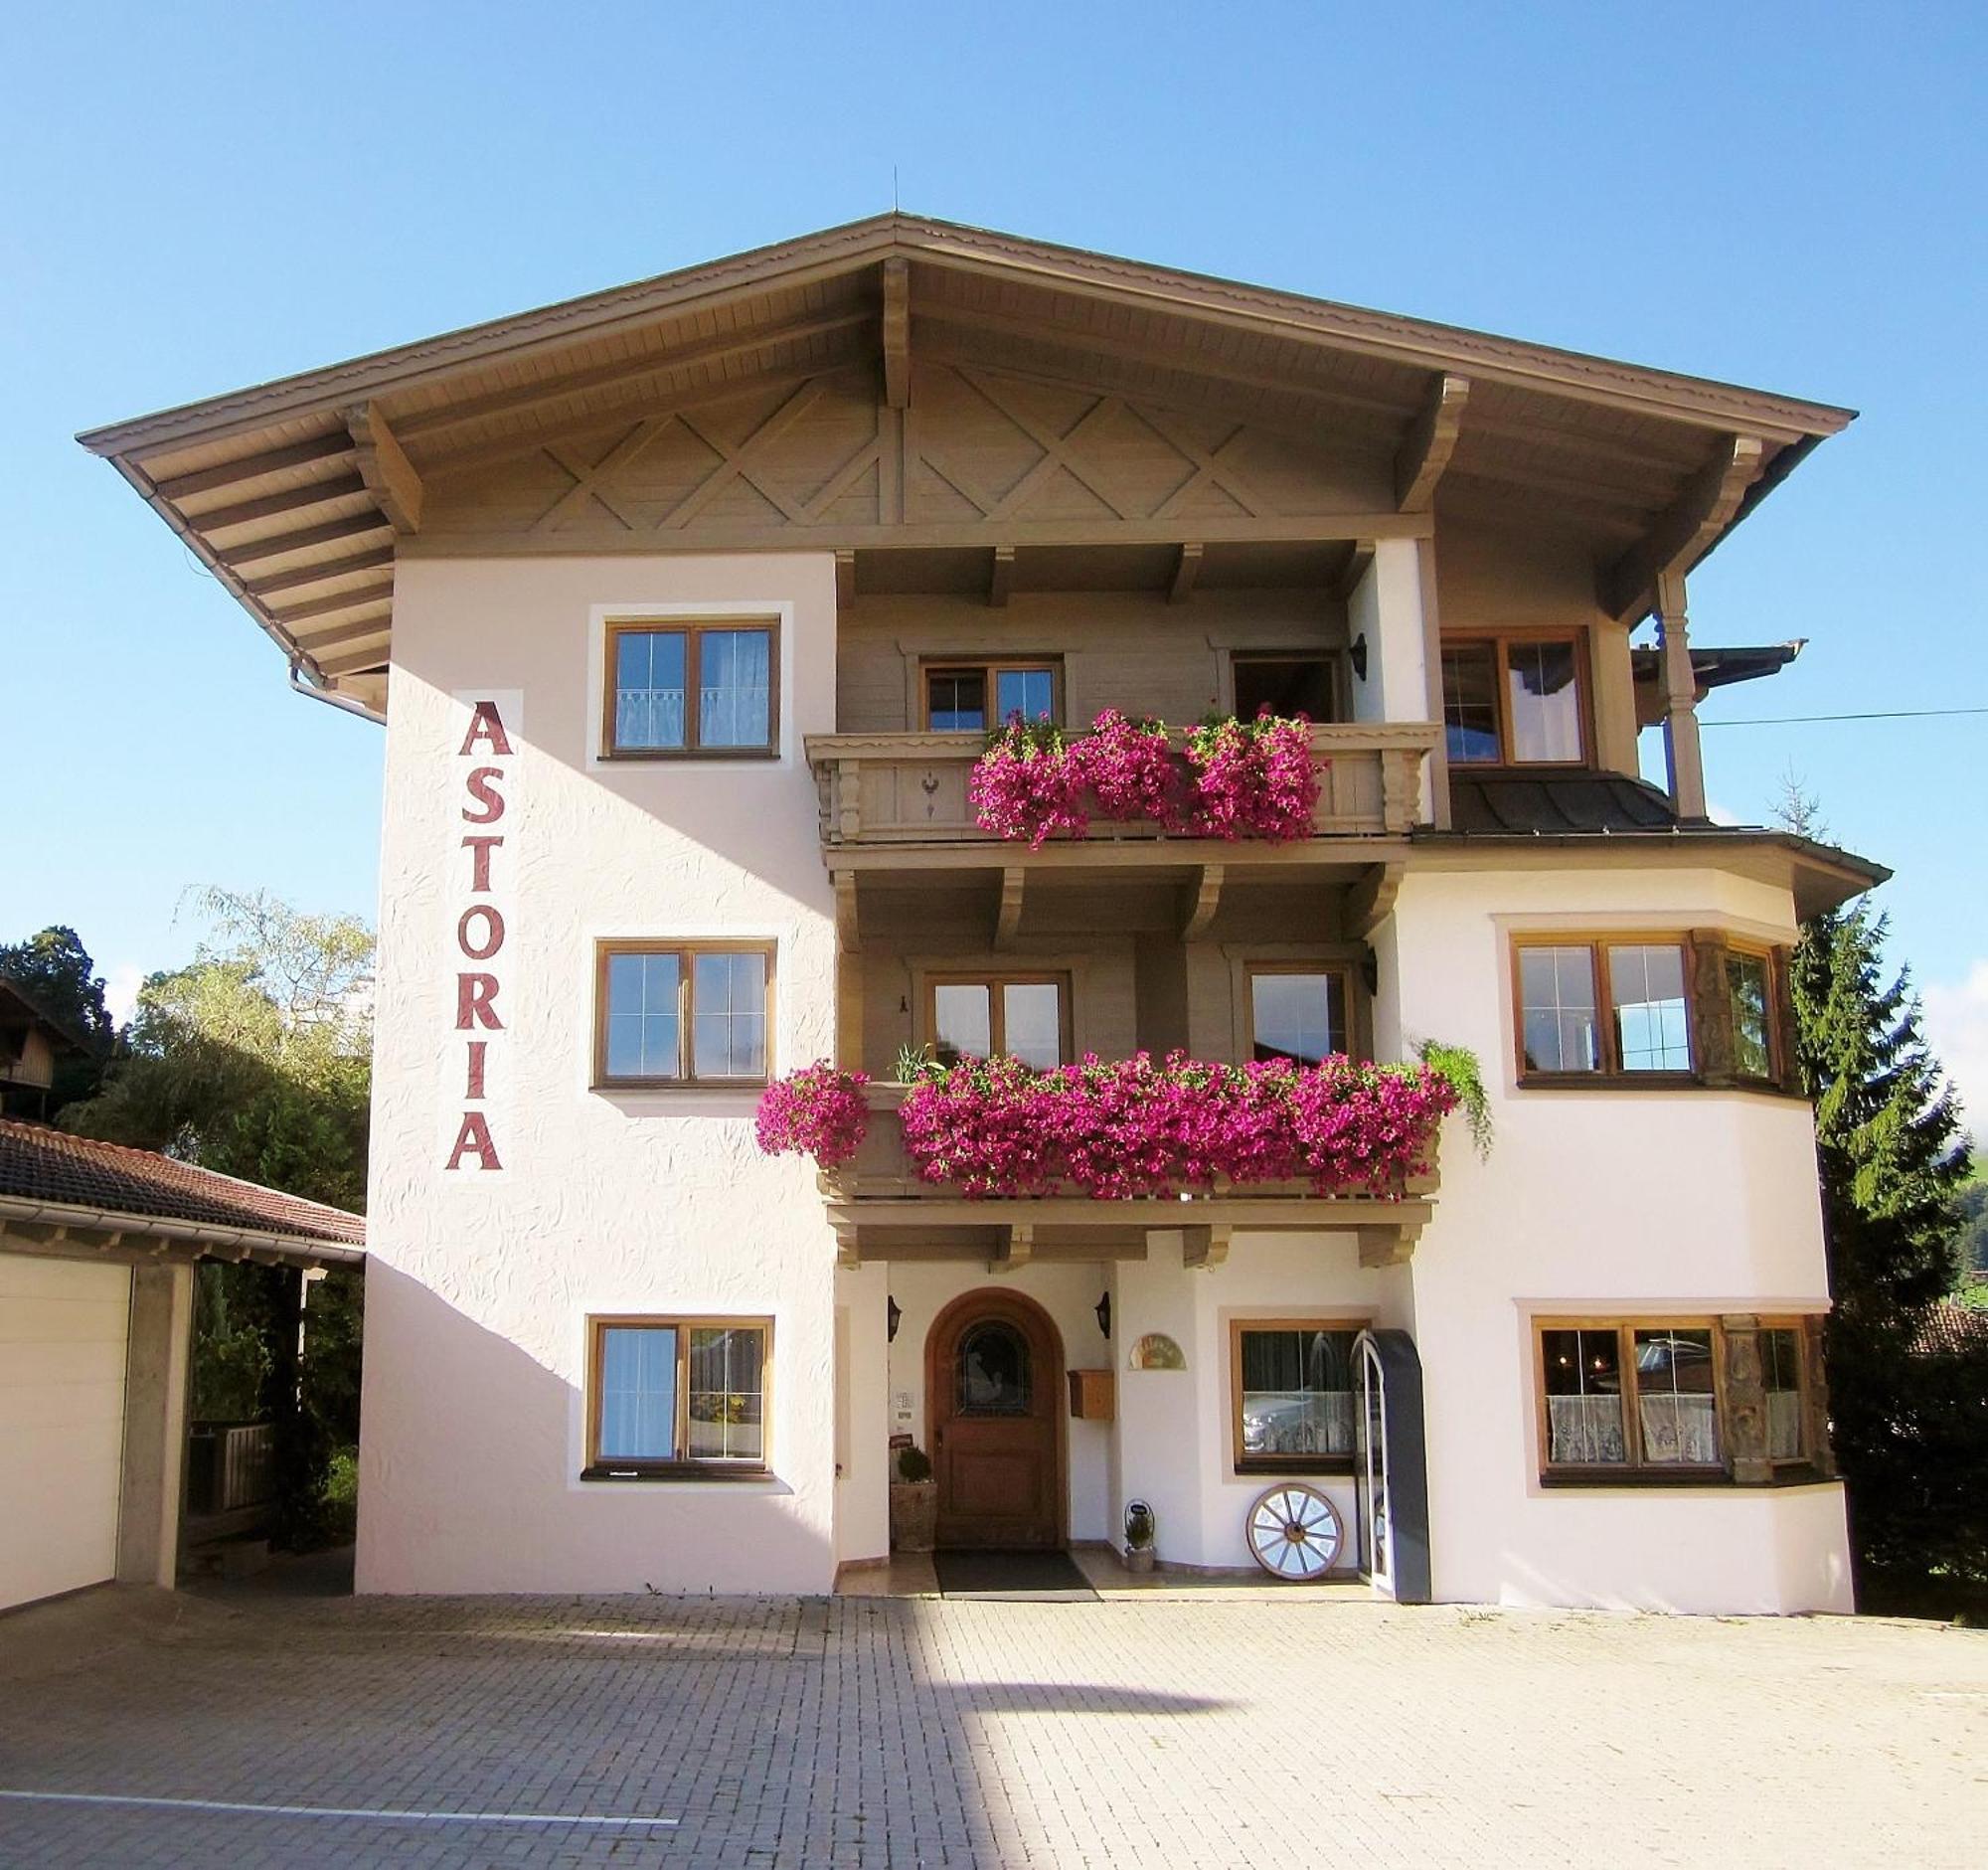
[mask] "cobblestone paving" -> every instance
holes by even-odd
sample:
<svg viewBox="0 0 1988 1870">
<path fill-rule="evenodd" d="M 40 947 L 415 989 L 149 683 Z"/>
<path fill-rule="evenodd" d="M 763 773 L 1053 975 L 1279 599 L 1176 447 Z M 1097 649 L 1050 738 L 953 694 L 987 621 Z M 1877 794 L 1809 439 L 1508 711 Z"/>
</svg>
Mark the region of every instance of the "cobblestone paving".
<svg viewBox="0 0 1988 1870">
<path fill-rule="evenodd" d="M 0 1865 L 862 1866 L 1429 1864 L 1978 1865 L 1988 1860 L 1988 1634 L 1880 1620 L 1725 1621 L 1425 1610 L 1339 1603 L 551 1600 L 253 1601 L 106 1592 L 0 1619 L 0 1788 L 204 1803 L 56 1803 L 0 1798 Z M 485 1815 L 445 1820 L 213 1810 L 218 1804 Z M 546 1824 L 495 1824 L 490 1815 L 558 1814 Z"/>
</svg>

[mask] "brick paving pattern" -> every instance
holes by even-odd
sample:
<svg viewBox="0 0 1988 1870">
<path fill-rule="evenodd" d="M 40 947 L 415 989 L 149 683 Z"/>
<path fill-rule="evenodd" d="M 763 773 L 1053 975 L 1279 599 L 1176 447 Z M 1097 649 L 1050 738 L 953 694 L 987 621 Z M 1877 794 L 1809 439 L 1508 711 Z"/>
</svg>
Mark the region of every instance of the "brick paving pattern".
<svg viewBox="0 0 1988 1870">
<path fill-rule="evenodd" d="M 82 1866 L 821 1866 L 1452 1864 L 1979 1865 L 1988 1851 L 1988 1633 L 1879 1620 L 1697 1620 L 1307 1602 L 1129 1599 L 1077 1605 L 884 1600 L 292 1600 L 94 1594 L 0 1620 L 0 1787 L 250 1804 L 679 1820 L 674 1828 L 422 1822 L 0 1800 L 0 1864 Z"/>
</svg>

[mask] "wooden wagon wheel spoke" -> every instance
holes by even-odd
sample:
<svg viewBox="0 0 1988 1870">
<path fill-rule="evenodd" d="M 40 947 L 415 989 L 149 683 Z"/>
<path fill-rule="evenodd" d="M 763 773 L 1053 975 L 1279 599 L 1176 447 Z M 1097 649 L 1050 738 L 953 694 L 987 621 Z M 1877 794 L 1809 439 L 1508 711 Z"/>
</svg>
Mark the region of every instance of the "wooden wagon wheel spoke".
<svg viewBox="0 0 1988 1870">
<path fill-rule="evenodd" d="M 1340 1519 L 1330 1500 L 1315 1487 L 1292 1481 L 1269 1489 L 1252 1504 L 1245 1519 L 1245 1537 L 1258 1564 L 1271 1575 L 1291 1581 L 1309 1581 L 1327 1575 L 1339 1558 L 1343 1537 Z"/>
</svg>

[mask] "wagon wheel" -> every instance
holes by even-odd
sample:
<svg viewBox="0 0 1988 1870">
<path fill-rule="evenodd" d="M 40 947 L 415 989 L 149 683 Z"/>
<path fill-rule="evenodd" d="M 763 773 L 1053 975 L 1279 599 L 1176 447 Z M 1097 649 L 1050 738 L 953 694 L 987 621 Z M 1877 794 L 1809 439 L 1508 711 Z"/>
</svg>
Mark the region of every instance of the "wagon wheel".
<svg viewBox="0 0 1988 1870">
<path fill-rule="evenodd" d="M 1312 1581 L 1326 1574 L 1338 1560 L 1343 1540 L 1341 1521 L 1329 1499 L 1315 1487 L 1292 1481 L 1268 1489 L 1249 1508 L 1245 1529 L 1250 1552 L 1265 1571 L 1283 1580 L 1297 1582 Z"/>
</svg>

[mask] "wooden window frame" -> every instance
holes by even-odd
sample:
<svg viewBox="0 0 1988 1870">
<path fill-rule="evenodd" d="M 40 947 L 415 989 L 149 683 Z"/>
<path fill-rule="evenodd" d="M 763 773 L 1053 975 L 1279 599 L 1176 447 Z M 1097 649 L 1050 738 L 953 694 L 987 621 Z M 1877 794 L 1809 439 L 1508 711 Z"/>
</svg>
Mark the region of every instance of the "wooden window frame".
<svg viewBox="0 0 1988 1870">
<path fill-rule="evenodd" d="M 651 1314 L 590 1314 L 587 1319 L 585 1445 L 582 1480 L 762 1480 L 772 1472 L 772 1407 L 774 1360 L 774 1320 L 770 1315 Z M 690 1333 L 702 1329 L 757 1329 L 763 1334 L 760 1372 L 761 1455 L 752 1461 L 683 1455 L 666 1460 L 600 1456 L 599 1444 L 605 1331 L 610 1328 L 674 1329 L 677 1333 L 673 1445 L 678 1448 L 688 1448 Z"/>
<path fill-rule="evenodd" d="M 1817 1466 L 1817 1451 L 1811 1445 L 1816 1415 L 1815 1397 L 1821 1375 L 1815 1364 L 1816 1343 L 1809 1328 L 1810 1319 L 1800 1315 L 1760 1315 L 1754 1330 L 1761 1335 L 1770 1330 L 1784 1330 L 1794 1336 L 1799 1406 L 1800 1440 L 1796 1455 L 1767 1457 L 1777 1471 L 1813 1472 Z M 1762 1367 L 1762 1391 L 1766 1394 L 1764 1363 Z"/>
<path fill-rule="evenodd" d="M 1354 1334 L 1372 1327 L 1372 1315 L 1325 1317 L 1288 1317 L 1250 1314 L 1230 1317 L 1230 1384 L 1229 1407 L 1233 1472 L 1238 1475 L 1342 1475 L 1354 1472 L 1354 1453 L 1351 1449 L 1344 1455 L 1246 1455 L 1242 1444 L 1242 1337 L 1245 1332 L 1298 1332 L 1316 1330 Z"/>
<path fill-rule="evenodd" d="M 1075 1062 L 1073 980 L 1069 970 L 1049 968 L 982 969 L 969 967 L 922 970 L 919 981 L 919 1005 L 923 1031 L 922 1042 L 936 1057 L 938 1038 L 935 1002 L 939 986 L 985 986 L 989 992 L 990 1057 L 1004 1057 L 1005 1018 L 1001 994 L 994 989 L 1011 985 L 1054 985 L 1059 992 L 1059 1034 L 1060 1064 Z"/>
<path fill-rule="evenodd" d="M 1700 1084 L 1702 1056 L 1695 945 L 1691 933 L 1678 931 L 1565 932 L 1534 931 L 1513 935 L 1510 943 L 1509 988 L 1513 1022 L 1513 1059 L 1517 1083 L 1521 1088 L 1591 1089 L 1673 1088 Z M 1529 948 L 1587 948 L 1595 987 L 1595 1007 L 1601 1042 L 1599 1067 L 1592 1072 L 1541 1071 L 1527 1066 L 1522 954 Z M 1621 1068 L 1615 1004 L 1605 956 L 1610 947 L 1673 946 L 1681 953 L 1688 1045 L 1693 1063 L 1683 1071 L 1628 1071 Z"/>
<path fill-rule="evenodd" d="M 1283 649 L 1252 647 L 1227 651 L 1230 712 L 1242 719 L 1242 705 L 1237 693 L 1236 675 L 1239 669 L 1250 663 L 1317 661 L 1326 670 L 1329 714 L 1322 718 L 1327 725 L 1347 721 L 1346 651 L 1342 649 Z"/>
<path fill-rule="evenodd" d="M 1253 994 L 1253 983 L 1259 975 L 1297 974 L 1338 976 L 1340 982 L 1345 1046 L 1349 1057 L 1357 1045 L 1357 1029 L 1354 972 L 1351 962 L 1328 959 L 1298 959 L 1282 960 L 1265 958 L 1245 960 L 1242 969 L 1242 1062 L 1253 1061 L 1256 1045 Z"/>
<path fill-rule="evenodd" d="M 595 942 L 593 1090 L 747 1090 L 763 1088 L 775 1076 L 776 942 L 763 940 L 658 938 L 606 938 Z M 711 953 L 758 953 L 765 961 L 765 1072 L 756 1076 L 699 1076 L 695 1070 L 694 1033 L 694 981 L 696 956 Z M 679 1076 L 613 1075 L 608 1072 L 609 963 L 614 956 L 674 954 L 680 957 L 678 990 Z"/>
<path fill-rule="evenodd" d="M 602 672 L 600 759 L 617 762 L 740 760 L 758 761 L 778 759 L 780 751 L 780 621 L 776 616 L 745 616 L 741 617 L 661 618 L 628 617 L 607 621 Z M 730 633 L 762 630 L 768 634 L 768 733 L 764 745 L 707 748 L 700 743 L 701 707 L 701 638 L 709 632 Z M 685 638 L 685 745 L 678 748 L 621 747 L 616 741 L 618 642 L 627 634 L 682 634 Z"/>
<path fill-rule="evenodd" d="M 1020 656 L 986 660 L 938 656 L 921 658 L 916 671 L 920 730 L 929 733 L 963 734 L 998 732 L 1004 724 L 992 712 L 996 704 L 996 677 L 1003 672 L 1048 673 L 1052 680 L 1052 723 L 1063 726 L 1065 719 L 1065 682 L 1063 660 L 1060 656 Z M 984 729 L 934 729 L 931 725 L 929 678 L 934 674 L 977 674 L 983 679 L 985 702 L 990 717 Z"/>
<path fill-rule="evenodd" d="M 1489 647 L 1493 653 L 1499 748 L 1498 758 L 1487 761 L 1467 761 L 1448 756 L 1451 765 L 1465 772 L 1495 770 L 1566 772 L 1593 769 L 1596 764 L 1591 665 L 1587 632 L 1577 628 L 1533 627 L 1492 631 L 1442 632 L 1438 645 L 1438 682 L 1442 681 L 1441 658 L 1451 649 Z M 1520 761 L 1514 758 L 1512 714 L 1506 651 L 1509 644 L 1569 643 L 1574 648 L 1577 722 L 1581 751 L 1576 759 L 1562 761 Z M 1443 686 L 1443 747 L 1447 748 L 1447 686 Z"/>
<path fill-rule="evenodd" d="M 1532 1318 L 1533 1372 L 1540 1471 L 1542 1483 L 1577 1481 L 1638 1485 L 1730 1483 L 1733 1476 L 1733 1460 L 1727 1393 L 1725 1330 L 1716 1316 L 1659 1314 L 1630 1316 L 1618 1315 Z M 1640 1331 L 1683 1331 L 1710 1332 L 1714 1405 L 1721 1454 L 1719 1463 L 1650 1462 L 1646 1457 L 1640 1409 L 1640 1383 L 1635 1364 L 1635 1334 Z M 1543 1335 L 1551 1330 L 1613 1331 L 1616 1335 L 1625 1451 L 1629 1457 L 1621 1462 L 1556 1462 L 1551 1459 L 1551 1434 Z"/>
</svg>

